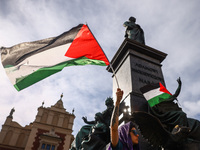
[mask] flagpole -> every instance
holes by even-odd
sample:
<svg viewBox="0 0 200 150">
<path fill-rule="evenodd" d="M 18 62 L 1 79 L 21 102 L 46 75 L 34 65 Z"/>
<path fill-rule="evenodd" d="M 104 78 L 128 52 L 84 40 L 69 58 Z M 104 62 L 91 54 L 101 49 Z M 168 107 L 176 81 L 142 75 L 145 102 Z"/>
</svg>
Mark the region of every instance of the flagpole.
<svg viewBox="0 0 200 150">
<path fill-rule="evenodd" d="M 93 34 L 90 29 L 86 21 L 86 25 L 93 36 L 102 50 L 107 59 L 109 63 L 109 65 L 113 73 L 113 75 L 116 81 L 117 86 L 119 89 L 119 84 L 114 70 L 110 62 L 102 48 Z"/>
<path fill-rule="evenodd" d="M 114 78 L 115 76 L 116 84 L 117 84 L 117 86 L 119 88 L 119 84 L 114 70 L 110 62 L 109 62 L 110 63 L 109 65 L 113 73 Z M 108 60 L 109 61 L 109 60 Z"/>
</svg>

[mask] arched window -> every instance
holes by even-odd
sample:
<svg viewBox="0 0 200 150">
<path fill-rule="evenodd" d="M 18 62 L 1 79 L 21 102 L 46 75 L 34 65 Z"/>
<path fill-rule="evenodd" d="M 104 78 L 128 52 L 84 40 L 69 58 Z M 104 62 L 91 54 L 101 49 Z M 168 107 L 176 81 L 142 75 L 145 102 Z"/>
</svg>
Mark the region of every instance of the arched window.
<svg viewBox="0 0 200 150">
<path fill-rule="evenodd" d="M 10 141 L 12 137 L 13 133 L 12 129 L 11 131 L 10 129 L 6 134 L 6 135 L 3 141 L 3 144 L 9 144 Z"/>
<path fill-rule="evenodd" d="M 66 128 L 68 127 L 69 119 L 70 118 L 65 116 L 63 123 L 63 127 Z"/>
<path fill-rule="evenodd" d="M 44 112 L 41 118 L 41 123 L 46 123 L 48 117 L 48 113 L 46 112 Z"/>
<path fill-rule="evenodd" d="M 16 145 L 16 146 L 21 147 L 25 146 L 23 144 L 25 138 L 25 134 L 23 133 L 21 133 L 18 138 Z"/>
<path fill-rule="evenodd" d="M 55 133 L 54 129 L 50 129 L 52 130 L 46 133 L 41 134 L 40 137 L 40 145 L 38 150 L 57 150 L 58 145 L 59 147 L 59 143 L 61 143 L 62 139 Z"/>
<path fill-rule="evenodd" d="M 41 148 L 38 150 L 56 150 L 56 146 L 52 144 L 46 143 L 42 143 Z"/>
<path fill-rule="evenodd" d="M 52 125 L 57 126 L 59 118 L 59 115 L 56 114 L 53 116 Z"/>
</svg>

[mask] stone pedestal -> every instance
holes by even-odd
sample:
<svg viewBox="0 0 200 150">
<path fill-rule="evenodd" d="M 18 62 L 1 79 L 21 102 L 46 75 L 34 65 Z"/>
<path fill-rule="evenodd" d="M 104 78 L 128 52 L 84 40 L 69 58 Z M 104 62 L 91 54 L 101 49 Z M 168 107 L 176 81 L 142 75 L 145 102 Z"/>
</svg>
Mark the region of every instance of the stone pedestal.
<svg viewBox="0 0 200 150">
<path fill-rule="evenodd" d="M 130 106 L 131 110 L 131 112 L 136 111 L 148 111 L 147 103 L 143 96 L 142 95 L 139 89 L 143 86 L 149 83 L 156 83 L 161 82 L 164 86 L 165 84 L 163 74 L 161 68 L 162 67 L 161 63 L 165 58 L 168 55 L 164 53 L 148 46 L 139 43 L 127 38 L 123 42 L 111 61 L 111 64 L 115 72 L 119 85 L 119 86 L 124 92 L 124 97 L 123 97 L 126 104 L 126 105 Z M 117 85 L 114 75 L 113 78 L 113 96 L 115 100 L 115 95 L 117 87 Z M 110 72 L 113 72 L 109 65 L 106 69 Z"/>
<path fill-rule="evenodd" d="M 114 69 L 114 71 L 120 88 L 124 91 L 123 102 L 120 106 L 122 106 L 120 109 L 122 114 L 124 106 L 128 106 L 131 113 L 134 111 L 143 111 L 148 112 L 148 106 L 147 102 L 140 91 L 140 88 L 149 83 L 156 83 L 160 82 L 165 85 L 163 74 L 161 68 L 162 67 L 161 62 L 166 58 L 167 54 L 145 45 L 134 41 L 130 39 L 125 39 L 111 61 L 111 63 L 113 70 L 108 65 L 107 70 L 112 73 Z M 160 150 L 160 148 L 153 148 L 144 140 L 140 134 L 139 142 L 142 150 Z M 115 94 L 118 87 L 115 77 L 113 75 L 113 98 L 116 99 L 116 95 Z M 126 117 L 120 119 L 120 124 L 124 121 L 127 122 Z M 120 117 L 124 115 L 124 112 Z"/>
</svg>

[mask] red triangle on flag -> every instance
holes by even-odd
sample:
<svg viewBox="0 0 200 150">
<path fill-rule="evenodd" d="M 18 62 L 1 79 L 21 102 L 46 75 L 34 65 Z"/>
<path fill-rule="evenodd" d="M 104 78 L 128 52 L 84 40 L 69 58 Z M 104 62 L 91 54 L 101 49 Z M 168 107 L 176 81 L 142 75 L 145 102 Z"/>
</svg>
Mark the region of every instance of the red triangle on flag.
<svg viewBox="0 0 200 150">
<path fill-rule="evenodd" d="M 100 46 L 93 35 L 90 31 L 87 25 L 83 25 L 81 29 L 78 33 L 65 55 L 65 56 L 73 58 L 87 57 L 89 59 L 100 60 L 104 61 L 106 65 L 109 65 L 109 62 L 107 58 L 102 50 Z"/>
<path fill-rule="evenodd" d="M 171 94 L 169 95 L 173 95 L 160 83 L 159 82 L 160 87 L 160 91 L 166 93 Z"/>
</svg>

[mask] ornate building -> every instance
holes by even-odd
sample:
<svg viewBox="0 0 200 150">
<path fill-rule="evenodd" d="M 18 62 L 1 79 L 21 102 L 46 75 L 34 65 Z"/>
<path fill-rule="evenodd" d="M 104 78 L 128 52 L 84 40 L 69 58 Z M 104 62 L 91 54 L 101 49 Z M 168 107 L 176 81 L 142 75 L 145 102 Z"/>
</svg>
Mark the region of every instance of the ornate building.
<svg viewBox="0 0 200 150">
<path fill-rule="evenodd" d="M 16 122 L 15 122 L 11 119 L 13 119 L 12 114 L 13 116 L 14 109 L 12 109 L 4 124 L 2 125 L 2 129 L 0 133 L 0 150 L 56 150 L 69 150 L 71 144 L 74 139 L 74 137 L 72 134 L 72 129 L 75 116 L 73 113 L 71 113 L 67 112 L 65 108 L 63 107 L 62 96 L 63 98 L 62 94 L 60 99 L 55 105 L 46 108 L 42 106 L 38 108 L 38 113 L 37 113 L 35 121 L 24 127 L 23 127 Z"/>
</svg>

